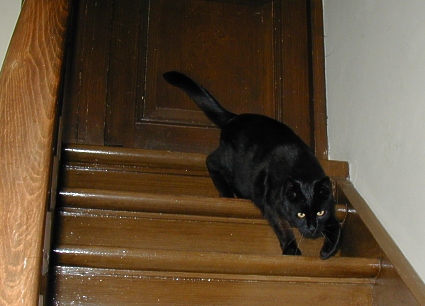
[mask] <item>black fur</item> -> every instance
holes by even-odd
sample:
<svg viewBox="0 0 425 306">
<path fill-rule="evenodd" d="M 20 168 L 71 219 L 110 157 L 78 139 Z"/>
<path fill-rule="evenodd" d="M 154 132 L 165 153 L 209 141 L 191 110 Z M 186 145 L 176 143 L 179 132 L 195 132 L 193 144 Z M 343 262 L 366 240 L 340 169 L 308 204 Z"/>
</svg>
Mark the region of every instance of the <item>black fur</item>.
<svg viewBox="0 0 425 306">
<path fill-rule="evenodd" d="M 174 71 L 163 74 L 166 81 L 184 91 L 204 112 L 211 121 L 221 128 L 220 146 L 207 157 L 207 165 L 211 178 L 221 197 L 236 197 L 250 199 L 259 208 L 274 230 L 280 242 L 283 254 L 301 255 L 291 227 L 297 227 L 304 237 L 314 239 L 325 235 L 325 241 L 320 253 L 321 259 L 327 259 L 338 251 L 342 229 L 335 217 L 335 202 L 333 198 L 331 182 L 325 173 L 309 147 L 286 125 L 268 117 L 255 114 L 234 114 L 224 108 L 201 86 L 183 74 Z"/>
</svg>

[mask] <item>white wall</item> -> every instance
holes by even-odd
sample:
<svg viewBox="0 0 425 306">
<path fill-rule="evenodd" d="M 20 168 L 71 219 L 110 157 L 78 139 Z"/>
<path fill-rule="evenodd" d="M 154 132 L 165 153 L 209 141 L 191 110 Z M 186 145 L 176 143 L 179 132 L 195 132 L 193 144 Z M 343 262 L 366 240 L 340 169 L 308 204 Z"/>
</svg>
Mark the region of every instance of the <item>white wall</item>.
<svg viewBox="0 0 425 306">
<path fill-rule="evenodd" d="M 13 33 L 20 10 L 21 6 L 21 0 L 0 0 L 0 67 L 2 66 L 11 37 Z"/>
<path fill-rule="evenodd" d="M 356 187 L 424 281 L 425 279 L 425 80 L 425 0 L 324 0 L 327 94 L 329 125 L 329 133 L 330 159 L 349 161 L 352 179 Z"/>
</svg>

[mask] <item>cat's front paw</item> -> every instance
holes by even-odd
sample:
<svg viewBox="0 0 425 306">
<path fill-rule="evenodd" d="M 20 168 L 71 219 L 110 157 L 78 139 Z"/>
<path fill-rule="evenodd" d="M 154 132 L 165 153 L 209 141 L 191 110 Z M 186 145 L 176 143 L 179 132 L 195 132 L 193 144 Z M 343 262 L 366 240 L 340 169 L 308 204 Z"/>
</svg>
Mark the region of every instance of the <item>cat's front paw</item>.
<svg viewBox="0 0 425 306">
<path fill-rule="evenodd" d="M 338 248 L 332 245 L 328 244 L 325 243 L 322 248 L 320 252 L 320 258 L 323 260 L 325 260 L 331 257 L 337 253 L 338 252 Z"/>
<path fill-rule="evenodd" d="M 329 258 L 337 253 L 339 249 L 341 241 L 341 237 L 342 231 L 338 221 L 334 218 L 330 219 L 324 231 L 325 240 L 322 248 L 320 252 L 320 259 L 325 260 Z"/>
<path fill-rule="evenodd" d="M 300 249 L 295 246 L 296 247 L 289 246 L 285 248 L 283 252 L 283 255 L 302 255 L 302 253 Z"/>
</svg>

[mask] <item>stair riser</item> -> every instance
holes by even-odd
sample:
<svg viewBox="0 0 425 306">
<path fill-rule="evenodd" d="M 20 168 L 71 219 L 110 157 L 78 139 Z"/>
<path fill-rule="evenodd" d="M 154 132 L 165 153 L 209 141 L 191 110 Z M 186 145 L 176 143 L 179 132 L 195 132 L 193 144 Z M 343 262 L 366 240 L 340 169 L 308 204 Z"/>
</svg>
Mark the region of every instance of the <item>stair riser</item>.
<svg viewBox="0 0 425 306">
<path fill-rule="evenodd" d="M 75 267 L 57 267 L 56 272 L 56 289 L 54 299 L 56 305 L 88 304 L 93 305 L 203 305 L 321 305 L 356 305 L 363 306 L 372 305 L 372 284 L 344 284 L 337 282 L 309 282 L 303 279 L 304 283 L 299 281 L 249 281 L 215 278 L 213 274 L 206 277 L 187 276 L 183 274 L 170 276 L 140 271 L 136 273 L 129 271 L 94 269 L 87 269 Z"/>
</svg>

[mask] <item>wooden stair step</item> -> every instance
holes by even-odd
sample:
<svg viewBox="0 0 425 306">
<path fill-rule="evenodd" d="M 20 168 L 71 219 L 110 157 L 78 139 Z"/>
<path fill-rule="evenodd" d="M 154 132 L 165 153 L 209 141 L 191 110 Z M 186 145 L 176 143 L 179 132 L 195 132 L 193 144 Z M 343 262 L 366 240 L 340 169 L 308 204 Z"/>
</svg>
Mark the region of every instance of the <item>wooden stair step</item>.
<svg viewBox="0 0 425 306">
<path fill-rule="evenodd" d="M 160 213 L 223 217 L 253 219 L 263 219 L 261 212 L 250 200 L 223 198 L 182 195 L 162 195 L 155 193 L 132 192 L 79 188 L 64 188 L 59 193 L 59 201 L 61 206 L 65 207 L 101 209 Z M 346 218 L 347 208 L 346 204 L 336 204 L 336 216 L 341 222 Z"/>
<path fill-rule="evenodd" d="M 175 171 L 186 173 L 197 173 L 203 175 L 208 175 L 205 164 L 206 154 L 173 152 L 153 150 L 101 146 L 83 145 L 74 144 L 65 146 L 62 156 L 63 162 L 68 163 L 105 164 L 154 169 L 159 172 L 159 168 L 168 173 Z M 320 160 L 321 164 L 328 176 L 347 178 L 349 173 L 348 164 L 347 162 L 338 161 Z"/>
<path fill-rule="evenodd" d="M 192 173 L 197 172 L 203 175 L 208 175 L 205 164 L 206 154 L 172 152 L 164 151 L 139 149 L 115 147 L 70 144 L 64 147 L 62 159 L 65 163 L 78 163 L 93 164 L 116 165 L 154 169 L 158 172 L 161 170 L 168 173 L 175 171 L 191 172 Z"/>
<path fill-rule="evenodd" d="M 350 305 L 372 305 L 373 285 L 381 266 L 380 259 L 337 256 L 323 262 L 318 255 L 323 239 L 301 239 L 298 231 L 294 231 L 304 256 L 282 256 L 276 236 L 257 208 L 248 200 L 219 198 L 205 167 L 206 154 L 197 154 L 79 145 L 70 145 L 65 148 L 62 155 L 62 188 L 58 197 L 57 239 L 52 258 L 54 265 L 54 302 L 59 305 L 76 303 L 98 305 L 143 304 L 177 305 L 204 304 L 251 305 L 302 305 L 313 304 Z M 333 178 L 344 178 L 348 176 L 347 163 L 321 161 L 326 173 Z M 347 210 L 347 206 L 338 204 L 336 208 L 337 218 L 343 223 L 348 215 L 356 212 Z"/>
<path fill-rule="evenodd" d="M 194 250 L 207 252 L 214 251 L 232 253 L 261 254 L 280 255 L 281 252 L 277 238 L 272 229 L 264 219 L 249 219 L 186 215 L 180 215 L 157 213 L 149 213 L 129 211 L 117 211 L 94 209 L 70 208 L 62 208 L 59 213 L 60 219 L 58 223 L 57 235 L 58 243 L 63 244 L 81 244 L 95 246 L 107 246 L 123 248 L 156 248 L 164 250 L 178 250 L 187 251 Z M 295 230 L 294 232 L 304 255 L 317 257 L 323 242 L 323 237 L 315 240 L 301 238 L 300 234 Z"/>
<path fill-rule="evenodd" d="M 232 217 L 252 219 L 262 219 L 261 212 L 249 200 L 208 197 L 185 195 L 174 195 L 153 193 L 139 192 L 118 191 L 78 188 L 63 188 L 59 194 L 59 199 L 61 206 L 68 207 L 93 208 L 112 210 L 121 210 L 160 213 L 226 217 Z"/>
<path fill-rule="evenodd" d="M 64 188 L 85 188 L 137 192 L 146 192 L 164 194 L 181 194 L 203 196 L 211 196 L 218 197 L 218 193 L 208 175 L 200 176 L 193 176 L 184 174 L 147 172 L 147 169 L 131 168 L 113 167 L 106 165 L 66 165 L 62 172 L 62 183 Z"/>
<path fill-rule="evenodd" d="M 164 194 L 180 194 L 204 196 L 219 196 L 208 174 L 205 164 L 206 155 L 201 154 L 170 152 L 135 149 L 92 146 L 70 145 L 64 148 L 62 159 L 63 160 L 62 183 L 63 187 L 74 188 L 85 188 L 145 192 L 152 192 Z M 348 177 L 347 163 L 330 161 L 321 161 L 327 174 L 332 177 Z"/>
<path fill-rule="evenodd" d="M 378 274 L 380 270 L 380 259 L 366 258 L 336 257 L 326 260 L 322 260 L 318 258 L 305 256 L 278 256 L 243 254 L 234 254 L 214 252 L 173 251 L 169 250 L 120 248 L 100 246 L 74 245 L 59 245 L 54 251 L 55 260 L 58 266 L 73 266 L 108 269 L 179 272 L 194 273 L 236 275 L 250 275 L 255 280 L 257 276 L 286 277 L 330 278 L 347 279 L 368 279 L 373 280 Z"/>
<path fill-rule="evenodd" d="M 58 225 L 58 238 L 61 243 L 147 248 L 153 248 L 158 245 L 163 249 L 195 250 L 261 254 L 272 254 L 279 255 L 281 251 L 275 234 L 259 211 L 251 202 L 246 200 L 185 196 L 177 196 L 140 193 L 84 189 L 66 189 L 60 192 L 59 203 L 60 207 L 60 221 Z M 303 238 L 295 228 L 296 238 L 304 255 L 317 256 L 323 243 L 323 238 L 312 240 Z M 345 205 L 338 205 L 337 214 L 341 221 L 345 219 L 347 211 Z"/>
<path fill-rule="evenodd" d="M 90 268 L 73 266 L 58 266 L 54 268 L 55 277 L 54 305 L 157 305 L 271 305 L 352 305 L 361 306 L 372 305 L 373 288 L 371 279 L 353 279 L 294 277 L 224 274 L 214 274 L 155 271 L 144 271 Z"/>
</svg>

